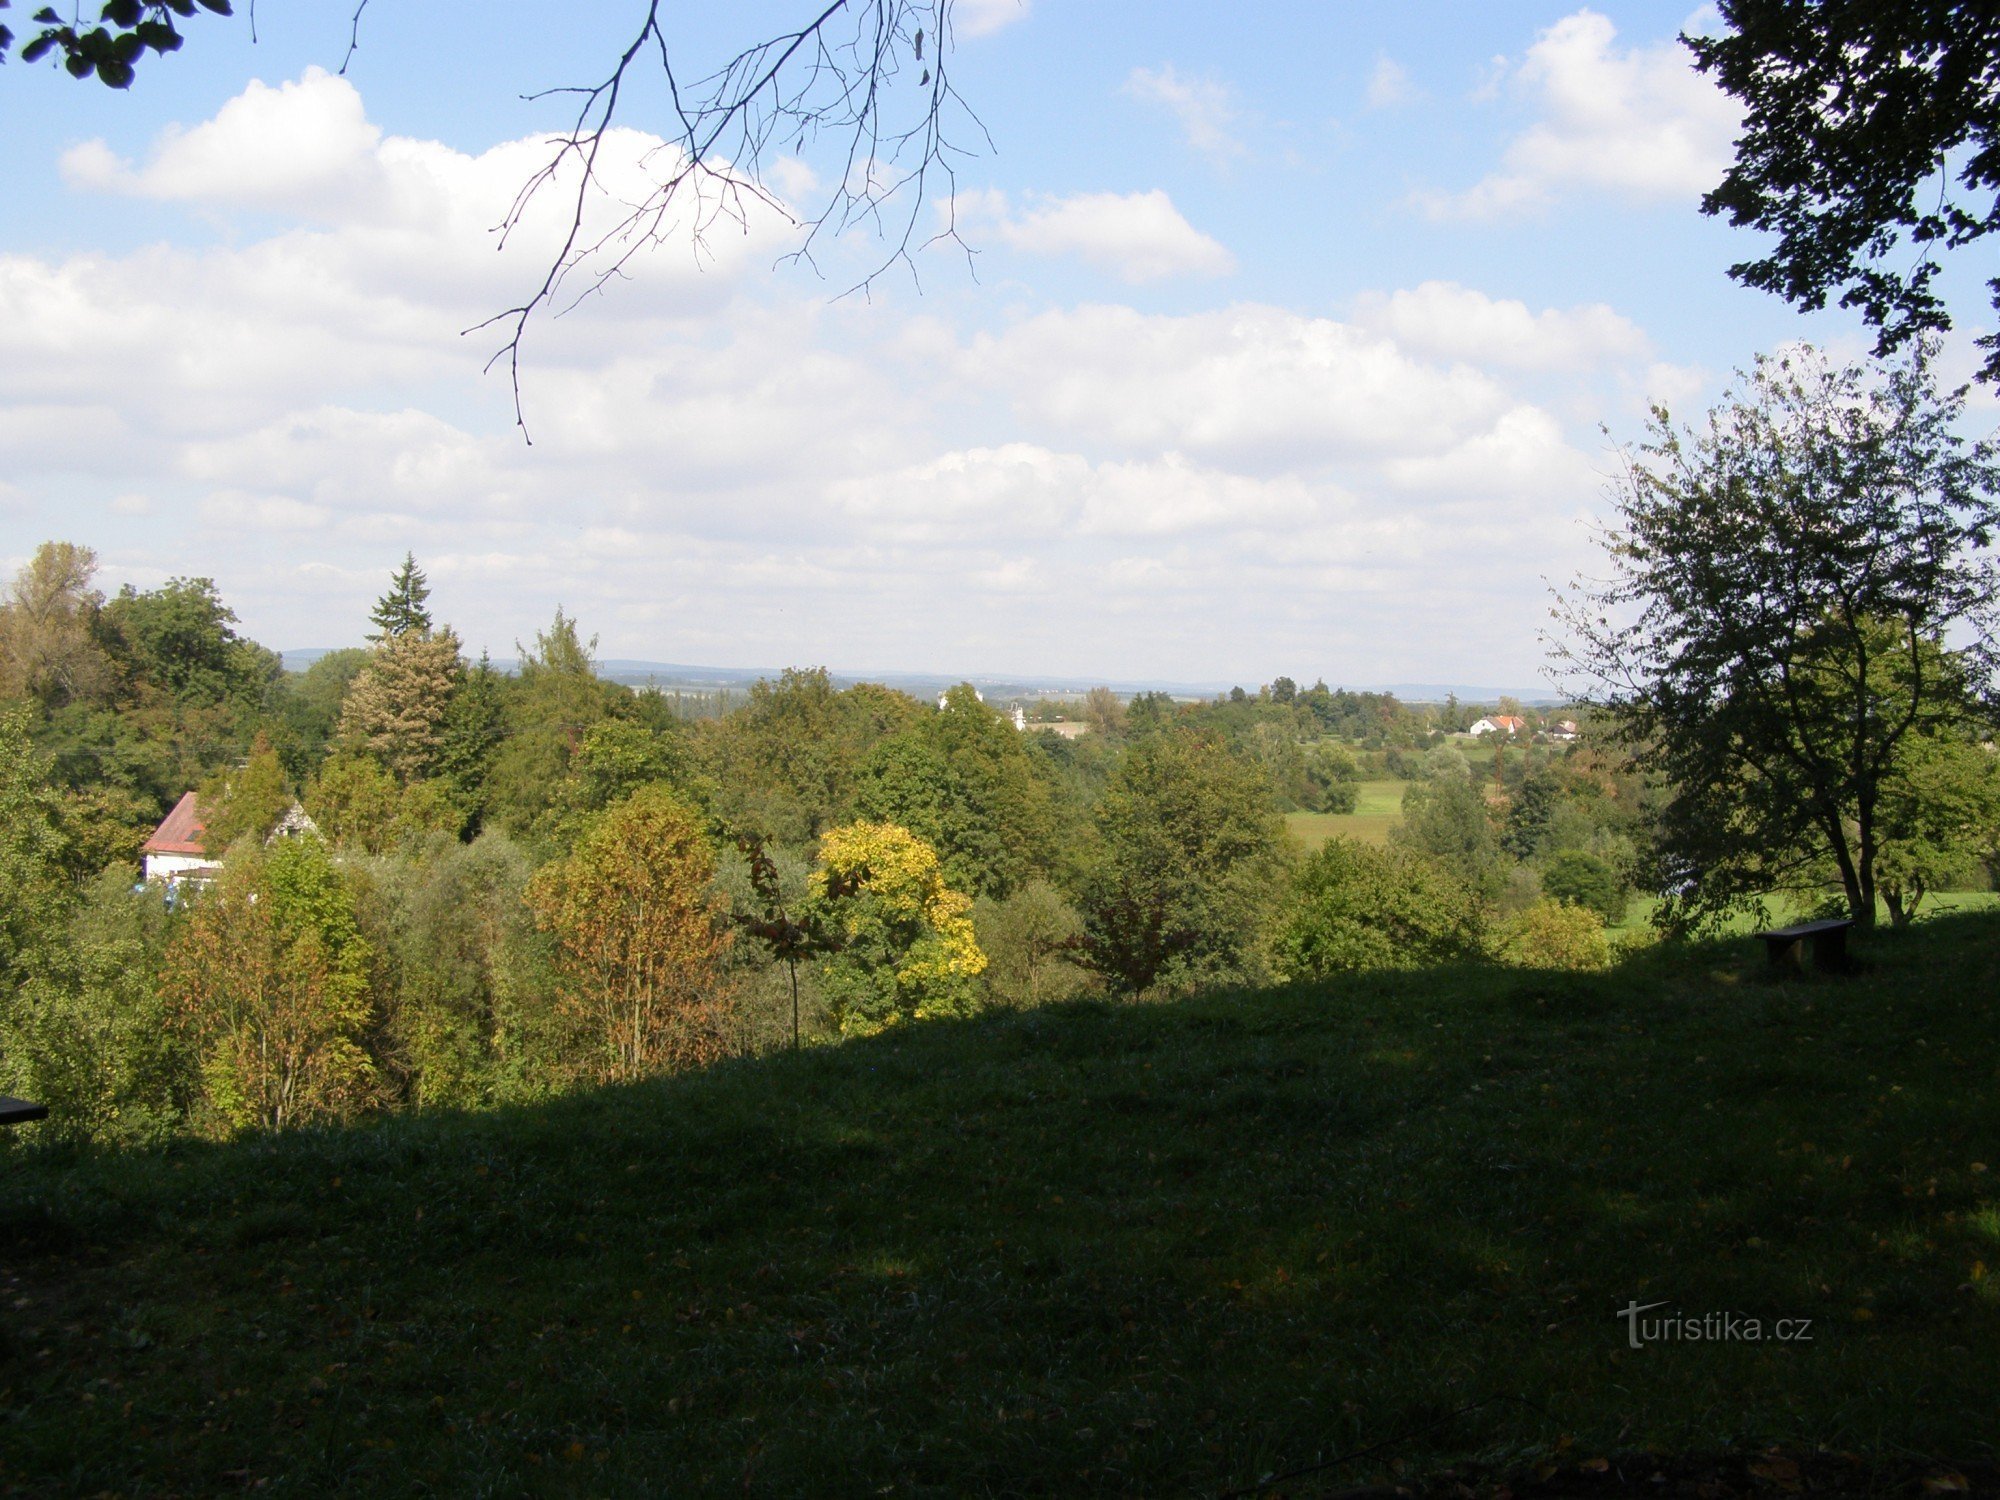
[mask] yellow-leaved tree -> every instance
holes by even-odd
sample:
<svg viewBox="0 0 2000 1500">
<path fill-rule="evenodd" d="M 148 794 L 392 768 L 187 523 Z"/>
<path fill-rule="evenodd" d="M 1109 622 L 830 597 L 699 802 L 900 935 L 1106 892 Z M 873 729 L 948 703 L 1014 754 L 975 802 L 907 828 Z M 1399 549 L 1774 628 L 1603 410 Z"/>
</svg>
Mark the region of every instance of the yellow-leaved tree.
<svg viewBox="0 0 2000 1500">
<path fill-rule="evenodd" d="M 172 1027 L 194 1054 L 202 1095 L 195 1113 L 215 1129 L 278 1128 L 350 1117 L 376 1100 L 379 1075 L 364 1043 L 375 1016 L 372 949 L 359 930 L 354 893 L 319 838 L 308 834 L 280 840 L 268 850 L 249 845 L 232 856 L 216 884 L 196 898 L 191 920 L 167 953 L 160 987 Z"/>
<path fill-rule="evenodd" d="M 821 984 L 837 1026 L 846 1035 L 867 1035 L 909 1019 L 970 1015 L 980 1006 L 976 979 L 988 963 L 975 938 L 969 897 L 947 886 L 938 857 L 932 847 L 899 825 L 861 821 L 830 830 L 821 841 L 820 865 L 811 878 L 809 904 L 840 946 L 823 964 Z"/>
<path fill-rule="evenodd" d="M 643 787 L 590 820 L 570 855 L 543 868 L 530 883 L 525 896 L 539 926 L 555 939 L 560 1003 L 583 1023 L 600 1049 L 601 1067 L 586 1070 L 612 1080 L 628 1080 L 712 1061 L 734 1046 L 733 1010 L 717 964 L 732 938 L 708 892 L 716 857 L 699 814 L 670 788 L 656 784 Z"/>
</svg>

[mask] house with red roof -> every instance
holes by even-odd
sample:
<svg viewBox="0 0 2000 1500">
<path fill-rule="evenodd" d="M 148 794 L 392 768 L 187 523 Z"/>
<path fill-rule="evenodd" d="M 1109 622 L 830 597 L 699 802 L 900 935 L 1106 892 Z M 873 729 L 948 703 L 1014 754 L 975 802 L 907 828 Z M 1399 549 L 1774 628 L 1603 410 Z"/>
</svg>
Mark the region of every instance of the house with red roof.
<svg viewBox="0 0 2000 1500">
<path fill-rule="evenodd" d="M 1468 732 L 1475 737 L 1495 733 L 1511 736 L 1525 733 L 1528 727 L 1525 719 L 1519 716 L 1499 714 L 1480 718 L 1470 726 Z"/>
<path fill-rule="evenodd" d="M 173 885 L 183 880 L 206 881 L 220 869 L 220 860 L 211 857 L 204 841 L 206 829 L 196 792 L 190 791 L 185 794 L 142 847 L 146 879 Z"/>
</svg>

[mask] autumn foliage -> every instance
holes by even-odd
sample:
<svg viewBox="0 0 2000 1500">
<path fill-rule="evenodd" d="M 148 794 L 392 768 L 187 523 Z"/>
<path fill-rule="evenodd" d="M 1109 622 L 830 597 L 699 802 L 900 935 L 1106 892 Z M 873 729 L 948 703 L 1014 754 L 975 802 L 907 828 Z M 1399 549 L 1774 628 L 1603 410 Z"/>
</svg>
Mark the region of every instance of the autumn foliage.
<svg viewBox="0 0 2000 1500">
<path fill-rule="evenodd" d="M 606 1079 L 628 1080 L 714 1060 L 732 1048 L 732 1007 L 719 980 L 718 961 L 732 940 L 708 894 L 716 857 L 700 818 L 682 798 L 664 785 L 650 785 L 609 808 L 588 826 L 570 855 L 543 868 L 530 884 L 526 896 L 538 925 L 555 942 L 559 1001 L 592 1034 Z"/>
</svg>

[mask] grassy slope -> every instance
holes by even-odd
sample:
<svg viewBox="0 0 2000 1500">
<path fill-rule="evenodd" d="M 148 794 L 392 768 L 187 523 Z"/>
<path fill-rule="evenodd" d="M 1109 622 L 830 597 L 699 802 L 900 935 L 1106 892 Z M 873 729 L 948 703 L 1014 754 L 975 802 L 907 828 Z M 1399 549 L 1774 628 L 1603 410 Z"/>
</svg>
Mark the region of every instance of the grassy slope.
<svg viewBox="0 0 2000 1500">
<path fill-rule="evenodd" d="M 1171 1493 L 1222 1489 L 1450 1417 L 1390 1452 L 1409 1463 L 1773 1442 L 1978 1457 L 1993 1433 L 2000 1350 L 2000 1213 L 2000 1107 L 1991 996 L 2000 992 L 2000 922 L 1963 917 L 1867 945 L 1868 976 L 1770 984 L 1743 943 L 1591 978 L 1468 970 L 1125 1010 L 1095 1005 L 989 1018 L 484 1117 L 443 1117 L 126 1157 L 17 1152 L 0 1164 L 0 1484 L 16 1490 L 210 1491 L 268 1481 L 271 1492 L 664 1493 L 731 1484 L 769 1493 Z M 1814 1322 L 1811 1342 L 1627 1346 L 1615 1310 L 1629 1301 Z"/>
</svg>

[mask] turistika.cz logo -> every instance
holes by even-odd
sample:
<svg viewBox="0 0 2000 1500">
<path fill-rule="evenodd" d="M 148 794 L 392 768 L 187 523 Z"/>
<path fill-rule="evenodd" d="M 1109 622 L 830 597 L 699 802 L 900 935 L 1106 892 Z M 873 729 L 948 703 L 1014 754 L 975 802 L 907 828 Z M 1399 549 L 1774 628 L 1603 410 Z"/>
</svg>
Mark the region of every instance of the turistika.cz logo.
<svg viewBox="0 0 2000 1500">
<path fill-rule="evenodd" d="M 1788 1318 L 1769 1321 L 1753 1316 L 1727 1312 L 1713 1312 L 1697 1315 L 1684 1314 L 1677 1309 L 1650 1317 L 1645 1315 L 1670 1305 L 1666 1300 L 1643 1305 L 1633 1302 L 1615 1315 L 1626 1321 L 1629 1345 L 1635 1350 L 1650 1342 L 1752 1342 L 1767 1341 L 1800 1342 L 1812 1340 L 1812 1318 Z"/>
</svg>

